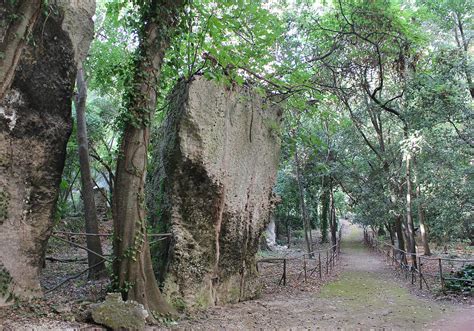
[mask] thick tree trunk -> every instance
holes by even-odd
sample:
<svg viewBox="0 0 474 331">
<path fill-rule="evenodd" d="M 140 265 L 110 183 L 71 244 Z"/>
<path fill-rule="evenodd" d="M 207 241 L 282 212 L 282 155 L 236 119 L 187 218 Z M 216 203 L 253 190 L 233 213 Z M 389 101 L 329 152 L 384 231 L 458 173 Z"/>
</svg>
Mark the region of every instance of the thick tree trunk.
<svg viewBox="0 0 474 331">
<path fill-rule="evenodd" d="M 84 204 L 85 224 L 85 229 L 86 233 L 96 234 L 99 232 L 92 180 L 90 169 L 87 127 L 85 114 L 86 108 L 87 90 L 86 83 L 84 79 L 82 64 L 80 64 L 78 69 L 76 81 L 77 91 L 75 102 L 77 121 L 77 133 L 79 157 L 82 187 L 82 195 Z M 88 264 L 91 269 L 89 271 L 89 279 L 97 279 L 107 275 L 104 262 L 102 258 L 95 254 L 88 252 Z M 88 249 L 100 255 L 103 255 L 99 236 L 86 236 L 87 244 Z"/>
<path fill-rule="evenodd" d="M 303 220 L 303 224 L 305 236 L 305 240 L 307 248 L 308 254 L 312 254 L 313 249 L 312 248 L 312 240 L 311 229 L 308 218 L 308 213 L 305 202 L 304 186 L 302 182 L 300 171 L 300 163 L 298 153 L 298 149 L 296 146 L 294 155 L 295 163 L 295 167 L 298 186 L 300 201 L 300 209 Z"/>
<path fill-rule="evenodd" d="M 135 75 L 128 94 L 128 106 L 129 115 L 125 125 L 117 163 L 116 180 L 113 199 L 114 229 L 115 233 L 114 248 L 116 259 L 114 270 L 117 282 L 116 286 L 121 290 L 126 300 L 134 300 L 142 304 L 152 314 L 156 313 L 165 314 L 175 312 L 173 308 L 166 303 L 159 289 L 152 266 L 151 257 L 147 237 L 145 211 L 145 182 L 147 166 L 147 153 L 150 136 L 149 132 L 152 115 L 155 111 L 157 94 L 156 90 L 159 86 L 159 78 L 165 52 L 169 45 L 171 35 L 176 25 L 183 1 L 162 0 L 150 2 L 142 20 L 146 24 L 140 37 L 139 52 L 136 60 Z"/>
</svg>

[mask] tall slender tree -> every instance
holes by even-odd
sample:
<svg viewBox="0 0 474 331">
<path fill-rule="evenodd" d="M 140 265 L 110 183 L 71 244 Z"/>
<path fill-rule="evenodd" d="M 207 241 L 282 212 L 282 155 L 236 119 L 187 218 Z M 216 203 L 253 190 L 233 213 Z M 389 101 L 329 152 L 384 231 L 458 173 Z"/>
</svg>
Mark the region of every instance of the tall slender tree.
<svg viewBox="0 0 474 331">
<path fill-rule="evenodd" d="M 116 285 L 122 292 L 125 299 L 134 300 L 143 304 L 150 313 L 174 313 L 174 309 L 167 304 L 160 292 L 152 266 L 149 244 L 147 239 L 145 205 L 145 182 L 147 166 L 147 154 L 150 137 L 150 125 L 156 105 L 161 69 L 166 51 L 169 46 L 172 35 L 175 33 L 180 15 L 184 7 L 184 0 L 154 0 L 152 1 L 139 1 L 140 21 L 144 25 L 138 29 L 139 44 L 134 63 L 134 70 L 129 87 L 124 97 L 127 112 L 124 119 L 124 126 L 117 164 L 115 188 L 113 200 L 114 234 L 115 232 L 114 248 L 115 258 L 114 269 Z"/>
<path fill-rule="evenodd" d="M 298 152 L 298 146 L 295 146 L 295 151 L 294 155 L 295 163 L 295 169 L 299 195 L 299 202 L 301 214 L 303 222 L 303 226 L 308 254 L 313 255 L 312 252 L 313 251 L 312 246 L 312 239 L 311 228 L 308 216 L 308 212 L 305 200 L 304 183 L 303 185 L 301 174 L 301 167 Z"/>
<path fill-rule="evenodd" d="M 87 126 L 85 113 L 86 109 L 87 89 L 86 82 L 84 78 L 84 72 L 81 64 L 79 64 L 76 80 L 77 90 L 77 94 L 75 100 L 75 105 L 77 121 L 77 134 L 79 159 L 84 207 L 85 224 L 87 248 L 89 249 L 88 253 L 89 279 L 96 279 L 105 276 L 106 272 L 104 260 L 101 256 L 103 255 L 99 236 L 94 236 L 98 231 L 98 225 L 96 207 L 94 199 L 94 194 L 90 166 Z"/>
</svg>

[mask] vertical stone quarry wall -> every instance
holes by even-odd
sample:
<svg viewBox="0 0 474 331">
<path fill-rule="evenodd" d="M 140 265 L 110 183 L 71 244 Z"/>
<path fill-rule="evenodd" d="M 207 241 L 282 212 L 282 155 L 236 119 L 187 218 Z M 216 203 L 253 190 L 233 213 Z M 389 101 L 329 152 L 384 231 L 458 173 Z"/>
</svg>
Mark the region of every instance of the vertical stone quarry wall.
<svg viewBox="0 0 474 331">
<path fill-rule="evenodd" d="M 95 0 L 55 0 L 44 4 L 40 14 L 28 38 L 15 71 L 13 81 L 0 103 L 0 285 L 0 306 L 13 296 L 29 297 L 41 294 L 38 276 L 42 265 L 46 243 L 52 229 L 58 190 L 65 159 L 66 144 L 72 129 L 71 100 L 78 61 L 84 59 L 93 36 L 93 26 L 92 17 L 95 11 Z M 12 15 L 5 6 L 0 13 L 0 34 L 7 33 Z M 6 70 L 4 63 L 0 61 L 0 70 Z M 10 36 L 0 35 L 0 41 Z"/>
<path fill-rule="evenodd" d="M 210 81 L 198 75 L 187 82 L 181 82 L 175 90 L 170 102 L 170 109 L 157 140 L 159 144 L 155 150 L 154 167 L 148 189 L 150 201 L 149 206 L 152 223 L 161 231 L 172 232 L 172 239 L 167 248 L 156 251 L 160 266 L 159 274 L 164 280 L 164 292 L 173 302 L 191 309 L 252 298 L 258 294 L 259 287 L 256 280 L 256 270 L 255 255 L 258 249 L 259 237 L 264 230 L 274 203 L 272 191 L 275 182 L 280 150 L 280 140 L 278 134 L 281 117 L 281 109 L 248 88 L 229 89 Z"/>
</svg>

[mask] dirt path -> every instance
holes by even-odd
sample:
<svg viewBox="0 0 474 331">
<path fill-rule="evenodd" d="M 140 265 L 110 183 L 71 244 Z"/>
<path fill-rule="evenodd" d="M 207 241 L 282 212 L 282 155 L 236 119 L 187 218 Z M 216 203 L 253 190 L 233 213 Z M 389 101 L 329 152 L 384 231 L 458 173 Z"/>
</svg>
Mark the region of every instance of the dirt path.
<svg viewBox="0 0 474 331">
<path fill-rule="evenodd" d="M 368 329 L 375 328 L 398 329 L 467 330 L 474 330 L 474 309 L 436 302 L 411 294 L 403 283 L 395 279 L 392 272 L 379 257 L 369 252 L 362 244 L 362 231 L 354 226 L 347 226 L 344 236 L 343 253 L 341 262 L 343 270 L 338 280 L 324 285 L 319 293 L 303 292 L 291 295 L 270 295 L 258 300 L 210 309 L 203 315 L 195 319 L 180 322 L 177 327 L 206 330 L 213 329 L 325 329 Z"/>
</svg>

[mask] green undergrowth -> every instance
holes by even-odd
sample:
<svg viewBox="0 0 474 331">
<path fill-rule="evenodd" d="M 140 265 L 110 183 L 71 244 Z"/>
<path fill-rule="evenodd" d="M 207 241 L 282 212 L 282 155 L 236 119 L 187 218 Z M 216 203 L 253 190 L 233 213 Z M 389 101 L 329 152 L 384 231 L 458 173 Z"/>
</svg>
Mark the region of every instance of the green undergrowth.
<svg viewBox="0 0 474 331">
<path fill-rule="evenodd" d="M 461 293 L 467 295 L 474 296 L 474 264 L 467 264 L 462 269 L 452 273 L 449 277 L 454 279 L 448 279 L 446 282 L 446 287 L 450 292 L 457 293 Z"/>
</svg>

